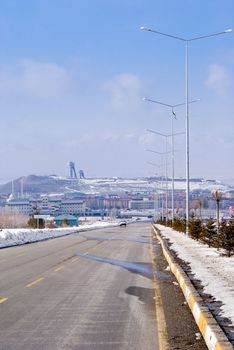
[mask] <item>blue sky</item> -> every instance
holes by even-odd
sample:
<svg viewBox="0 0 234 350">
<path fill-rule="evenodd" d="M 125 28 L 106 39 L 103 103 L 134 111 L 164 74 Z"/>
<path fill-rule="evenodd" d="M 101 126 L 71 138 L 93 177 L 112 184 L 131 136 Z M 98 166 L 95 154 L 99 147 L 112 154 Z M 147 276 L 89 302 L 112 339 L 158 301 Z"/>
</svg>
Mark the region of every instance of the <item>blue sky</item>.
<svg viewBox="0 0 234 350">
<path fill-rule="evenodd" d="M 140 26 L 145 25 L 167 33 L 181 36 L 185 38 L 222 31 L 234 27 L 234 3 L 230 0 L 176 0 L 105 0 L 93 1 L 75 0 L 10 0 L 0 0 L 0 77 L 1 131 L 0 146 L 1 168 L 0 181 L 34 173 L 68 175 L 67 161 L 74 160 L 78 169 L 84 169 L 88 176 L 149 176 L 155 171 L 146 161 L 160 163 L 158 156 L 145 152 L 146 147 L 161 151 L 165 146 L 161 138 L 145 132 L 147 128 L 170 134 L 170 111 L 160 106 L 141 101 L 144 96 L 171 104 L 185 102 L 184 44 L 155 34 L 139 31 Z M 233 177 L 234 169 L 233 155 L 234 147 L 233 128 L 234 37 L 233 33 L 201 41 L 193 42 L 190 48 L 190 98 L 201 98 L 200 102 L 191 106 L 191 176 L 222 179 Z M 176 139 L 176 176 L 185 176 L 185 138 L 181 136 Z M 185 131 L 185 108 L 177 109 L 176 131 Z"/>
</svg>

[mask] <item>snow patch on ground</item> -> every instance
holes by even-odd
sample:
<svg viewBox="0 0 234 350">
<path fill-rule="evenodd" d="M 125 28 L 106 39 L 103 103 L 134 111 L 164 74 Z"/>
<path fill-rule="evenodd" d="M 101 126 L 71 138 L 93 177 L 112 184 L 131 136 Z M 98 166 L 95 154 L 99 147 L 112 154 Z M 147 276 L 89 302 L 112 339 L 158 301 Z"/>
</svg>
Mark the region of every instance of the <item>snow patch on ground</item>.
<svg viewBox="0 0 234 350">
<path fill-rule="evenodd" d="M 221 255 L 215 248 L 211 248 L 186 236 L 183 232 L 178 232 L 170 228 L 165 227 L 161 225 L 156 225 L 159 230 L 160 230 L 163 237 L 169 239 L 172 244 L 171 248 L 178 254 L 179 258 L 190 264 L 191 269 L 194 274 L 196 279 L 201 280 L 205 293 L 211 294 L 216 300 L 222 302 L 221 310 L 222 316 L 229 318 L 234 326 L 234 256 L 229 258 Z"/>
<path fill-rule="evenodd" d="M 62 228 L 50 229 L 3 229 L 0 233 L 0 248 L 19 245 L 40 241 L 61 236 L 68 235 L 73 233 L 86 231 L 110 226 L 117 226 L 120 224 L 116 221 L 110 222 L 99 222 L 99 221 L 88 225 L 84 225 L 75 227 Z"/>
</svg>

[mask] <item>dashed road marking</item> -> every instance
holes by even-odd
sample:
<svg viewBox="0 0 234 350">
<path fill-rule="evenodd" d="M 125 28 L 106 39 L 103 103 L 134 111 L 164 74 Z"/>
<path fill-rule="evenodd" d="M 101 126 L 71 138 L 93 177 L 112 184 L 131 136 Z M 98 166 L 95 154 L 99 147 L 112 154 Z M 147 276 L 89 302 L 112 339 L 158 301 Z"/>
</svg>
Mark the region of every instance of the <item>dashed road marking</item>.
<svg viewBox="0 0 234 350">
<path fill-rule="evenodd" d="M 8 300 L 8 298 L 4 297 L 0 297 L 0 304 L 1 304 Z"/>
<path fill-rule="evenodd" d="M 39 283 L 45 279 L 44 277 L 41 277 L 33 281 L 26 285 L 26 288 L 29 288 Z M 95 246 L 91 248 L 86 252 L 82 255 L 88 255 L 91 250 L 95 250 L 96 248 L 102 244 L 103 244 L 108 242 L 100 242 L 95 245 Z M 66 266 L 62 265 L 54 269 L 54 272 L 58 272 L 63 270 L 65 267 Z M 75 257 L 70 261 L 73 262 L 77 261 L 81 258 L 79 257 Z M 0 296 L 0 303 L 2 303 L 8 299 L 9 298 L 1 298 Z M 25 253 L 20 253 L 22 254 L 17 255 L 17 257 L 25 255 Z M 4 260 L 0 260 L 0 262 L 2 261 Z"/>
<path fill-rule="evenodd" d="M 20 257 L 26 255 L 25 253 L 21 253 L 21 254 L 16 255 L 16 257 Z"/>
<path fill-rule="evenodd" d="M 60 266 L 55 269 L 54 268 L 54 272 L 58 272 L 63 270 L 64 269 L 64 265 L 63 265 L 61 266 Z"/>
<path fill-rule="evenodd" d="M 37 279 L 26 285 L 27 288 L 29 288 L 39 283 L 43 280 L 44 280 L 44 277 L 41 277 Z"/>
</svg>

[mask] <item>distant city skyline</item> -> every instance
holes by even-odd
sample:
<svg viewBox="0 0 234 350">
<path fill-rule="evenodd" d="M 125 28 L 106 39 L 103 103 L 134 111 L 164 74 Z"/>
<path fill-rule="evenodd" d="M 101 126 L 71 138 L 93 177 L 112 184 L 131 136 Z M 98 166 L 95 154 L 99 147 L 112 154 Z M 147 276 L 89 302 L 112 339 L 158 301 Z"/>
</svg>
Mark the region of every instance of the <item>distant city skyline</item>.
<svg viewBox="0 0 234 350">
<path fill-rule="evenodd" d="M 173 104 L 185 102 L 184 45 L 172 40 L 140 31 L 140 26 L 149 26 L 166 33 L 186 37 L 208 34 L 234 27 L 234 3 L 230 0 L 213 0 L 201 1 L 182 0 L 175 2 L 169 0 L 149 1 L 137 0 L 92 0 L 92 6 L 86 1 L 64 0 L 7 1 L 3 0 L 1 4 L 0 30 L 1 36 L 0 77 L 1 120 L 0 156 L 1 162 L 0 183 L 31 174 L 42 175 L 56 174 L 67 177 L 69 173 L 67 162 L 74 161 L 78 170 L 83 169 L 88 177 L 136 177 L 153 175 L 157 170 L 146 162 L 160 163 L 160 158 L 145 151 L 147 147 L 162 152 L 165 148 L 163 141 L 159 136 L 147 133 L 145 129 L 151 129 L 164 133 L 170 133 L 170 112 L 162 107 L 141 101 L 145 97 Z M 190 47 L 190 98 L 202 100 L 191 106 L 191 177 L 200 177 L 220 180 L 234 178 L 233 98 L 234 68 L 234 33 L 195 43 Z M 175 177 L 185 177 L 185 137 L 181 136 L 176 139 Z M 185 107 L 176 111 L 175 131 L 185 131 Z"/>
</svg>

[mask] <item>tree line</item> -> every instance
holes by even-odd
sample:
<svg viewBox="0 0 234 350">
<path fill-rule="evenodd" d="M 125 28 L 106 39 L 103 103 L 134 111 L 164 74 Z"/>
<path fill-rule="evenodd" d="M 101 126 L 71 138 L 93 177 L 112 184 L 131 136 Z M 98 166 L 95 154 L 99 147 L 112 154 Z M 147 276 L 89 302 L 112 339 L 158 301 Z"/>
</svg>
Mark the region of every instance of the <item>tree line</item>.
<svg viewBox="0 0 234 350">
<path fill-rule="evenodd" d="M 189 236 L 194 239 L 208 245 L 209 247 L 213 247 L 219 249 L 217 250 L 223 249 L 228 257 L 234 254 L 234 217 L 229 220 L 222 220 L 219 224 L 218 228 L 215 221 L 211 218 L 205 223 L 195 217 L 190 220 L 189 225 Z M 174 230 L 185 233 L 186 229 L 186 219 L 175 218 L 172 223 L 172 220 L 164 221 L 158 220 L 157 223 L 162 224 L 166 226 L 172 227 Z"/>
</svg>

